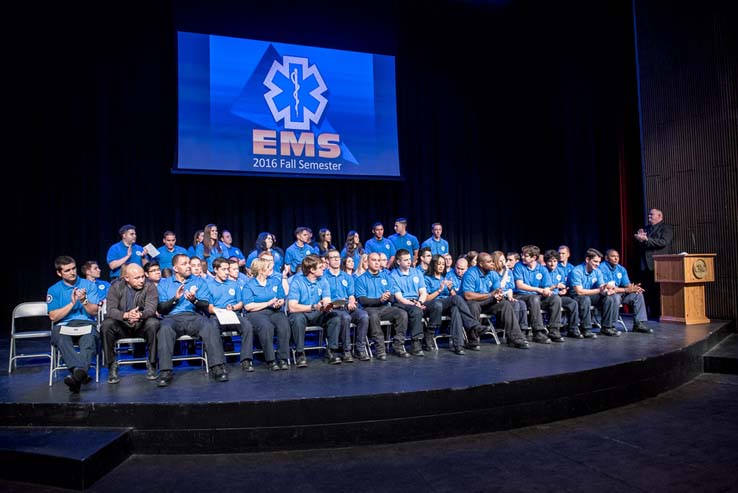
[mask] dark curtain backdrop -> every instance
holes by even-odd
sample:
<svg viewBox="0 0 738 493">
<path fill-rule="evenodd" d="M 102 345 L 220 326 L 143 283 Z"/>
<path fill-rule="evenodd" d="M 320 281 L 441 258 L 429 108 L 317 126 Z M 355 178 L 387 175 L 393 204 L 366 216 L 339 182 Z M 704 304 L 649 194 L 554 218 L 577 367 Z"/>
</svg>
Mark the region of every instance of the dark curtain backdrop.
<svg viewBox="0 0 738 493">
<path fill-rule="evenodd" d="M 550 249 L 567 242 L 578 260 L 588 246 L 622 248 L 622 235 L 643 218 L 631 2 L 588 2 L 500 1 L 488 3 L 451 1 L 428 4 L 380 1 L 334 2 L 130 2 L 27 6 L 13 16 L 18 26 L 12 63 L 17 89 L 10 103 L 16 113 L 19 181 L 6 180 L 13 227 L 23 228 L 14 235 L 11 273 L 4 302 L 6 316 L 17 302 L 44 298 L 47 287 L 57 280 L 52 266 L 56 255 L 70 254 L 81 264 L 88 259 L 99 259 L 106 277 L 105 255 L 122 224 L 136 224 L 140 244 L 160 244 L 164 229 L 175 230 L 180 245 L 189 246 L 193 232 L 211 221 L 232 232 L 236 244 L 249 252 L 259 231 L 273 231 L 283 249 L 293 241 L 292 232 L 297 225 L 331 228 L 335 242 L 342 244 L 349 229 L 357 229 L 365 241 L 375 220 L 383 221 L 388 235 L 397 216 L 409 218 L 409 230 L 422 241 L 430 235 L 430 223 L 440 220 L 454 255 L 469 250 L 517 250 L 529 242 Z M 398 118 L 402 181 L 281 179 L 171 174 L 176 144 L 176 29 L 396 55 Z"/>
</svg>

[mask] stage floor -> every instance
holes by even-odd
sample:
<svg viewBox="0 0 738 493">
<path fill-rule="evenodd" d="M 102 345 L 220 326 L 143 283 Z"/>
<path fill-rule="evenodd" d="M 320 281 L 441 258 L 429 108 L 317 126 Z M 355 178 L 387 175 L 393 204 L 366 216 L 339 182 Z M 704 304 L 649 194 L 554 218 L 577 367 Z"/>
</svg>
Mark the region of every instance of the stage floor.
<svg viewBox="0 0 738 493">
<path fill-rule="evenodd" d="M 409 393 L 438 390 L 459 390 L 481 386 L 575 373 L 656 357 L 679 350 L 703 340 L 725 325 L 727 321 L 714 321 L 710 324 L 692 325 L 648 323 L 654 330 L 654 334 L 626 333 L 617 338 L 600 335 L 596 340 L 567 339 L 563 344 L 532 344 L 530 349 L 522 350 L 495 344 L 491 338 L 483 340 L 481 352 L 467 351 L 465 356 L 458 356 L 442 346 L 438 352 L 426 352 L 426 356 L 401 359 L 390 353 L 386 361 L 355 362 L 351 364 L 329 365 L 314 351 L 308 352 L 310 366 L 302 370 L 292 366 L 289 371 L 270 372 L 260 359 L 255 362 L 256 372 L 242 373 L 235 359 L 228 365 L 230 381 L 223 383 L 215 382 L 195 361 L 191 364 L 184 362 L 175 367 L 175 379 L 170 387 L 158 388 L 155 381 L 145 380 L 145 370 L 121 365 L 121 382 L 115 385 L 107 384 L 107 369 L 100 370 L 100 381 L 85 385 L 79 395 L 71 394 L 62 381 L 66 372 L 58 373 L 52 386 L 48 385 L 48 360 L 22 360 L 13 372 L 0 374 L 0 399 L 6 403 L 147 403 L 152 404 L 183 403 L 273 402 L 306 399 Z M 0 360 L 7 364 L 9 343 L 6 335 L 0 346 Z M 628 328 L 632 328 L 632 318 L 624 316 Z"/>
</svg>

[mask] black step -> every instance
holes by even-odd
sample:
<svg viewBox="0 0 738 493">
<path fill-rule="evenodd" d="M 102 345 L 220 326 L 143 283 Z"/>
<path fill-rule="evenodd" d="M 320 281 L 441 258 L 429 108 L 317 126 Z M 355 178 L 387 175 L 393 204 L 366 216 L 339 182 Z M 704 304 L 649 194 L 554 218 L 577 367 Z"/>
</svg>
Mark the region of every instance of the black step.
<svg viewBox="0 0 738 493">
<path fill-rule="evenodd" d="M 734 374 L 738 374 L 738 334 L 731 334 L 704 355 L 704 371 L 710 373 Z"/>
<path fill-rule="evenodd" d="M 131 442 L 128 428 L 85 428 L 63 427 L 0 427 L 0 477 L 9 480 L 44 484 L 73 489 L 86 489 L 126 459 L 131 454 Z"/>
</svg>

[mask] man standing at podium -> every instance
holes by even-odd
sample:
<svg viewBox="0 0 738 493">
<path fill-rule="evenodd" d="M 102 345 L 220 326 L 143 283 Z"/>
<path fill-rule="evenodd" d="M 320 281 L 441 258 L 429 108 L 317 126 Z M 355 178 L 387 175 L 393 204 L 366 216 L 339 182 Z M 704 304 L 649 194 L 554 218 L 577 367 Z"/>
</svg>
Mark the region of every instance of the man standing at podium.
<svg viewBox="0 0 738 493">
<path fill-rule="evenodd" d="M 643 273 L 642 283 L 645 290 L 644 294 L 651 318 L 658 318 L 660 314 L 659 285 L 654 281 L 654 255 L 666 254 L 671 253 L 671 246 L 673 239 L 673 229 L 671 225 L 665 223 L 663 213 L 660 209 L 652 208 L 648 214 L 648 224 L 645 228 L 639 229 L 634 236 L 641 250 L 641 269 Z"/>
</svg>

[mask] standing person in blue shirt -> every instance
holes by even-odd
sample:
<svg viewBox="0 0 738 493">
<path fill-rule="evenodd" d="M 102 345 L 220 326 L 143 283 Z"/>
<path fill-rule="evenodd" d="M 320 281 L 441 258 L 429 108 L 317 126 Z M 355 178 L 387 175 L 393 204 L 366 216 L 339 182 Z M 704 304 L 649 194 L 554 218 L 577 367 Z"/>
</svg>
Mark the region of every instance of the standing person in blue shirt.
<svg viewBox="0 0 738 493">
<path fill-rule="evenodd" d="M 98 297 L 101 301 L 106 298 L 110 283 L 107 281 L 100 279 L 101 275 L 101 270 L 97 261 L 93 260 L 87 260 L 82 266 L 81 271 L 84 278 L 94 284 L 98 291 Z"/>
<path fill-rule="evenodd" d="M 291 275 L 297 273 L 304 258 L 308 255 L 315 253 L 314 249 L 308 244 L 312 235 L 310 229 L 304 226 L 299 226 L 294 230 L 295 242 L 287 248 L 285 255 L 285 264 L 289 269 L 288 273 Z"/>
<path fill-rule="evenodd" d="M 172 359 L 176 338 L 183 335 L 201 338 L 204 349 L 207 353 L 212 375 L 216 381 L 224 382 L 228 380 L 220 331 L 217 320 L 208 318 L 201 312 L 207 312 L 210 304 L 211 294 L 204 279 L 191 275 L 190 259 L 185 254 L 177 254 L 173 259 L 173 276 L 161 280 L 158 286 L 159 300 L 157 312 L 163 316 L 157 336 L 157 343 L 160 373 L 158 383 L 158 387 L 168 387 L 173 380 Z"/>
<path fill-rule="evenodd" d="M 355 295 L 362 307 L 369 314 L 369 332 L 375 343 L 375 358 L 381 361 L 386 361 L 386 355 L 384 334 L 381 327 L 381 321 L 390 321 L 395 329 L 395 343 L 403 348 L 404 354 L 404 342 L 407 329 L 408 317 L 406 312 L 391 305 L 394 298 L 392 294 L 394 288 L 392 278 L 380 269 L 380 255 L 375 252 L 368 255 L 367 270 L 355 279 Z"/>
<path fill-rule="evenodd" d="M 47 298 L 48 314 L 53 324 L 51 334 L 51 342 L 58 350 L 70 373 L 63 381 L 73 393 L 79 393 L 82 384 L 89 380 L 88 369 L 97 352 L 99 341 L 99 334 L 95 327 L 99 306 L 98 289 L 90 281 L 78 277 L 76 262 L 71 256 L 60 256 L 55 259 L 55 271 L 60 280 L 47 289 Z M 73 335 L 63 334 L 61 329 L 68 327 L 90 327 L 87 332 L 78 336 L 79 354 L 74 348 Z"/>
<path fill-rule="evenodd" d="M 574 267 L 569 261 L 571 255 L 569 247 L 566 245 L 561 245 L 558 247 L 559 261 L 559 265 L 564 271 L 567 277 L 570 274 Z"/>
<path fill-rule="evenodd" d="M 352 257 L 354 261 L 354 268 L 358 269 L 361 263 L 361 256 L 365 253 L 363 245 L 360 240 L 359 232 L 352 230 L 348 233 L 343 249 L 341 251 L 341 258 Z"/>
<path fill-rule="evenodd" d="M 582 329 L 582 333 L 585 338 L 593 338 L 597 336 L 591 332 L 592 325 L 591 310 L 592 306 L 599 308 L 602 314 L 603 326 L 599 333 L 610 336 L 620 336 L 620 332 L 615 329 L 619 305 L 619 301 L 612 286 L 605 281 L 602 272 L 599 268 L 603 254 L 594 248 L 590 248 L 586 251 L 584 263 L 575 267 L 569 275 L 568 280 L 571 294 L 576 300 L 579 306 Z"/>
<path fill-rule="evenodd" d="M 193 236 L 193 240 L 192 245 L 187 248 L 187 252 L 190 257 L 196 256 L 196 251 L 198 246 L 203 242 L 205 235 L 204 230 L 197 230 Z"/>
<path fill-rule="evenodd" d="M 426 308 L 425 303 L 427 296 L 427 291 L 425 286 L 424 273 L 412 266 L 412 259 L 409 251 L 405 249 L 399 249 L 396 256 L 397 266 L 391 273 L 395 288 L 394 294 L 395 298 L 393 305 L 406 311 L 408 315 L 408 323 L 411 333 L 412 342 L 411 353 L 415 356 L 424 356 L 422 345 L 424 334 L 424 326 L 423 313 Z M 402 344 L 393 344 L 396 354 L 402 357 L 408 356 L 404 346 L 404 339 Z"/>
<path fill-rule="evenodd" d="M 270 232 L 260 232 L 255 243 L 255 249 L 250 252 L 246 261 L 246 270 L 250 269 L 251 263 L 263 252 L 269 252 L 273 257 L 274 265 L 273 269 L 275 273 L 282 273 L 284 269 L 284 251 L 275 244 L 277 243 L 276 236 Z"/>
<path fill-rule="evenodd" d="M 168 230 L 163 233 L 163 244 L 158 249 L 160 254 L 155 258 L 159 263 L 161 269 L 168 268 L 172 269 L 172 258 L 177 254 L 187 254 L 187 250 L 183 247 L 176 244 L 177 238 L 175 232 Z M 193 256 L 194 254 L 194 248 L 193 250 Z"/>
<path fill-rule="evenodd" d="M 367 312 L 359 308 L 355 295 L 355 285 L 354 278 L 349 274 L 341 269 L 342 262 L 339 252 L 335 249 L 327 251 L 328 268 L 324 273 L 324 278 L 328 281 L 332 303 L 340 302 L 343 306 L 334 309 L 342 317 L 347 318 L 348 324 L 343 323 L 341 327 L 349 327 L 352 322 L 355 326 L 356 355 L 362 361 L 370 361 L 366 346 L 369 320 Z M 352 362 L 351 351 L 351 339 L 349 331 L 341 335 L 343 342 L 343 362 Z M 352 257 L 347 257 L 344 261 L 352 261 Z"/>
<path fill-rule="evenodd" d="M 412 265 L 415 266 L 418 262 L 418 256 L 420 245 L 417 237 L 407 232 L 407 219 L 402 217 L 396 219 L 394 226 L 395 233 L 388 238 L 392 243 L 396 251 L 402 249 L 406 249 L 411 253 Z"/>
<path fill-rule="evenodd" d="M 217 258 L 228 258 L 228 249 L 226 245 L 219 240 L 218 231 L 218 227 L 214 224 L 207 224 L 204 229 L 204 237 L 203 242 L 196 246 L 196 256 L 207 262 L 207 268 L 203 264 L 203 270 L 207 273 L 213 273 L 213 261 Z"/>
<path fill-rule="evenodd" d="M 302 260 L 301 269 L 302 275 L 294 276 L 287 299 L 292 338 L 296 348 L 298 368 L 307 367 L 307 360 L 304 350 L 305 330 L 308 325 L 321 325 L 327 330 L 327 343 L 326 358 L 331 365 L 341 364 L 342 359 L 338 354 L 339 335 L 348 333 L 350 320 L 342 317 L 333 310 L 331 302 L 331 291 L 328 281 L 322 278 L 324 273 L 324 263 L 317 255 L 309 254 Z"/>
<path fill-rule="evenodd" d="M 243 267 L 246 263 L 246 258 L 243 253 L 241 249 L 234 245 L 232 235 L 230 231 L 224 228 L 220 235 L 220 240 L 224 247 L 227 253 L 224 256 L 227 258 L 235 257 L 239 263 L 239 267 Z"/>
<path fill-rule="evenodd" d="M 106 260 L 110 270 L 110 279 L 117 279 L 120 275 L 120 269 L 124 264 L 134 263 L 142 267 L 147 261 L 144 250 L 140 245 L 136 244 L 137 235 L 135 226 L 131 224 L 126 224 L 120 228 L 118 232 L 122 240 L 109 247 Z"/>
<path fill-rule="evenodd" d="M 560 335 L 561 319 L 561 301 L 558 295 L 554 293 L 552 289 L 553 283 L 547 269 L 537 262 L 541 250 L 536 245 L 527 245 L 521 248 L 521 262 L 516 265 L 513 271 L 515 282 L 514 296 L 525 303 L 528 308 L 530 324 L 534 333 L 532 341 L 549 345 L 552 341 L 561 343 L 565 341 Z M 548 315 L 548 337 L 541 312 L 542 309 L 546 310 Z"/>
<path fill-rule="evenodd" d="M 215 319 L 221 331 L 228 331 L 237 330 L 241 336 L 240 363 L 241 369 L 246 372 L 253 372 L 253 328 L 248 319 L 242 316 L 241 312 L 244 304 L 242 297 L 241 289 L 236 281 L 230 278 L 229 260 L 222 258 L 216 258 L 213 263 L 215 276 L 208 278 L 207 282 L 211 295 L 210 303 L 208 307 L 208 313 L 215 314 L 217 308 L 235 312 L 238 319 L 238 325 L 224 325 L 215 317 L 210 317 Z"/>
<path fill-rule="evenodd" d="M 480 314 L 484 313 L 495 317 L 497 325 L 505 331 L 508 345 L 521 349 L 526 349 L 530 346 L 523 336 L 511 303 L 505 299 L 502 289 L 499 284 L 499 276 L 495 276 L 493 257 L 487 252 L 480 252 L 477 258 L 477 266 L 471 267 L 465 273 L 462 282 L 462 292 L 472 314 L 476 320 L 480 320 Z M 468 348 L 477 351 L 481 350 L 480 343 L 479 330 L 473 329 L 468 331 Z"/>
<path fill-rule="evenodd" d="M 644 290 L 641 285 L 632 283 L 625 268 L 619 264 L 619 253 L 613 249 L 606 250 L 605 262 L 601 263 L 599 269 L 602 271 L 605 282 L 611 283 L 615 288 L 615 292 L 618 297 L 618 308 L 621 303 L 630 305 L 634 313 L 635 322 L 633 328 L 634 332 L 647 333 L 653 333 L 653 330 L 646 325 L 647 319 L 647 311 L 645 301 L 643 294 Z"/>
<path fill-rule="evenodd" d="M 426 303 L 428 316 L 428 328 L 426 334 L 426 344 L 430 350 L 434 345 L 432 340 L 441 324 L 443 314 L 450 316 L 450 332 L 452 340 L 452 350 L 457 354 L 461 355 L 465 354 L 463 349 L 464 343 L 464 330 L 473 330 L 481 332 L 485 329 L 472 314 L 464 298 L 458 295 L 453 283 L 447 276 L 445 259 L 440 255 L 434 255 L 431 260 L 429 268 L 424 277 L 427 293 Z"/>
<path fill-rule="evenodd" d="M 374 252 L 379 253 L 384 253 L 388 260 L 387 265 L 391 267 L 394 263 L 396 252 L 396 250 L 392 242 L 383 237 L 384 233 L 384 228 L 382 222 L 375 222 L 372 228 L 373 237 L 367 241 L 364 248 L 366 253 L 370 253 Z"/>
<path fill-rule="evenodd" d="M 562 308 L 567 312 L 567 336 L 573 338 L 581 339 L 583 336 L 579 329 L 580 320 L 579 315 L 579 307 L 577 301 L 568 295 L 568 281 L 566 271 L 558 263 L 560 253 L 556 250 L 547 250 L 544 254 L 544 260 L 547 269 L 552 279 L 554 292 L 560 296 Z"/>
<path fill-rule="evenodd" d="M 285 293 L 283 289 L 281 275 L 274 276 L 274 262 L 265 256 L 254 259 L 251 265 L 252 278 L 245 284 L 242 293 L 245 308 L 248 318 L 255 330 L 263 350 L 268 369 L 274 371 L 290 369 L 287 362 L 289 354 L 290 324 L 284 311 Z M 276 334 L 278 346 L 275 360 L 274 339 Z"/>
<path fill-rule="evenodd" d="M 422 243 L 421 247 L 430 247 L 432 255 L 439 254 L 443 255 L 450 252 L 449 247 L 449 243 L 441 237 L 443 230 L 441 223 L 432 223 L 432 235 Z"/>
<path fill-rule="evenodd" d="M 327 228 L 321 228 L 318 233 L 318 237 L 315 243 L 315 253 L 321 256 L 326 255 L 328 251 L 336 248 L 332 243 L 332 235 L 331 231 Z"/>
</svg>

